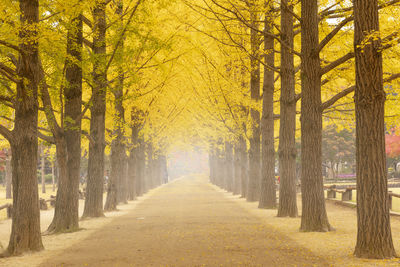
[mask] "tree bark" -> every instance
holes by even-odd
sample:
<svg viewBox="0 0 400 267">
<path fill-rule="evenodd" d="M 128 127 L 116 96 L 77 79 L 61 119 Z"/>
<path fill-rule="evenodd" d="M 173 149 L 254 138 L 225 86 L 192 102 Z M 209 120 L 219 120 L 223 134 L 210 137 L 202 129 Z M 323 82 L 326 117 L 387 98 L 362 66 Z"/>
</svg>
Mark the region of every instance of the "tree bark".
<svg viewBox="0 0 400 267">
<path fill-rule="evenodd" d="M 137 180 L 136 182 L 137 176 L 137 172 L 136 174 L 137 168 L 137 160 L 136 155 L 135 155 L 131 152 L 128 159 L 128 200 L 132 201 L 135 200 L 136 200 L 137 192 L 138 191 L 136 187 L 137 187 Z"/>
<path fill-rule="evenodd" d="M 105 137 L 105 123 L 106 101 L 107 76 L 106 65 L 106 11 L 106 2 L 103 0 L 96 1 L 96 5 L 93 10 L 94 31 L 93 44 L 93 52 L 95 56 L 93 64 L 93 87 L 92 92 L 93 98 L 93 104 L 91 107 L 90 134 L 92 140 L 89 145 L 88 176 L 84 211 L 83 218 L 88 217 L 99 217 L 104 216 L 103 211 L 103 197 L 104 175 L 104 159 Z"/>
<path fill-rule="evenodd" d="M 137 175 L 138 173 L 137 182 L 137 196 L 141 196 L 147 192 L 146 187 L 145 175 L 146 165 L 145 145 L 144 141 L 142 137 L 139 137 L 138 146 L 138 156 Z"/>
<path fill-rule="evenodd" d="M 140 125 L 139 121 L 140 121 L 139 113 L 135 107 L 133 107 L 131 113 L 131 145 L 132 147 L 130 151 L 129 161 L 128 184 L 128 200 L 135 200 L 137 195 L 138 197 L 141 193 L 141 186 L 139 181 L 140 177 L 140 162 L 139 164 L 140 159 L 139 150 L 140 150 L 139 145 L 139 129 Z"/>
<path fill-rule="evenodd" d="M 213 145 L 211 144 L 210 143 L 208 155 L 209 163 L 209 179 L 211 184 L 215 184 L 215 166 L 216 168 L 215 159 L 215 150 Z"/>
<path fill-rule="evenodd" d="M 393 244 L 391 232 L 388 198 L 387 176 L 385 146 L 384 108 L 386 96 L 383 85 L 382 55 L 380 38 L 369 34 L 379 32 L 378 0 L 372 0 L 368 1 L 354 0 L 354 7 L 355 30 L 354 39 L 354 44 L 356 68 L 355 106 L 356 116 L 356 148 L 357 198 L 357 219 L 358 227 L 356 248 L 354 254 L 358 257 L 380 259 L 397 257 Z"/>
<path fill-rule="evenodd" d="M 273 7 L 272 0 L 268 4 L 268 10 L 265 16 L 264 40 L 265 60 L 266 65 L 264 69 L 263 96 L 263 105 L 261 126 L 262 138 L 262 165 L 261 188 L 259 204 L 258 208 L 272 209 L 276 207 L 276 193 L 275 170 L 274 125 L 274 110 L 273 106 L 274 102 L 274 71 L 267 66 L 274 67 L 275 64 L 274 59 L 274 39 L 268 34 L 273 34 L 273 19 L 269 13 Z"/>
<path fill-rule="evenodd" d="M 152 189 L 154 185 L 153 184 L 153 178 L 154 174 L 153 163 L 154 159 L 153 158 L 153 147 L 150 141 L 146 143 L 146 154 L 147 158 L 146 165 L 146 171 L 145 178 L 146 192 Z"/>
<path fill-rule="evenodd" d="M 6 199 L 12 199 L 12 166 L 11 161 L 12 163 L 12 158 L 11 153 L 12 155 L 11 149 L 7 149 L 6 156 L 6 167 L 5 176 L 6 194 Z"/>
<path fill-rule="evenodd" d="M 54 162 L 51 163 L 52 177 L 52 191 L 55 192 L 56 185 L 55 182 L 55 169 Z"/>
<path fill-rule="evenodd" d="M 296 189 L 296 156 L 297 154 L 295 141 L 296 121 L 296 106 L 295 83 L 295 74 L 293 48 L 294 46 L 293 19 L 293 5 L 284 0 L 281 0 L 281 40 L 283 44 L 281 47 L 281 87 L 280 110 L 280 123 L 279 146 L 279 171 L 280 179 L 279 194 L 278 217 L 298 217 Z"/>
<path fill-rule="evenodd" d="M 233 193 L 235 195 L 239 195 L 241 192 L 241 174 L 242 176 L 241 169 L 241 156 L 240 145 L 239 141 L 235 143 L 234 150 L 234 183 L 233 188 L 234 186 Z"/>
<path fill-rule="evenodd" d="M 45 154 L 44 147 L 42 144 L 40 147 L 40 148 L 41 168 L 41 190 L 44 195 L 46 193 L 45 178 Z"/>
<path fill-rule="evenodd" d="M 259 200 L 260 193 L 261 175 L 260 128 L 260 113 L 257 109 L 251 108 L 250 112 L 252 121 L 252 133 L 250 139 L 249 162 L 249 172 L 247 192 L 247 201 L 253 202 Z M 258 21 L 257 13 L 255 10 L 250 10 L 251 27 L 251 53 L 250 60 L 251 64 L 250 83 L 250 88 L 251 98 L 255 104 L 260 98 L 260 74 L 259 51 L 259 37 L 257 32 L 258 24 L 257 19 Z M 255 9 L 254 7 L 250 7 L 250 9 Z"/>
<path fill-rule="evenodd" d="M 301 160 L 302 164 L 301 175 L 302 209 L 301 225 L 300 230 L 307 232 L 330 231 L 331 227 L 328 221 L 325 205 L 322 174 L 322 121 L 321 98 L 321 71 L 319 53 L 318 10 L 318 0 L 306 0 L 301 2 L 302 33 L 301 46 L 301 86 L 302 90 L 301 113 Z"/>
<path fill-rule="evenodd" d="M 111 171 L 107 196 L 106 203 L 104 208 L 106 211 L 117 210 L 117 203 L 124 203 L 127 201 L 126 188 L 125 170 L 126 158 L 126 153 L 124 141 L 124 128 L 125 120 L 124 116 L 125 110 L 123 106 L 123 73 L 119 78 L 119 83 L 116 88 L 114 88 L 113 92 L 115 99 L 114 103 L 115 107 L 114 128 L 114 134 L 111 146 Z"/>
<path fill-rule="evenodd" d="M 243 198 L 247 198 L 248 177 L 249 169 L 249 160 L 247 150 L 247 144 L 245 138 L 242 136 L 239 137 L 240 160 L 241 164 L 240 163 L 241 171 L 241 197 Z"/>
<path fill-rule="evenodd" d="M 11 234 L 7 251 L 9 255 L 18 255 L 28 251 L 38 251 L 43 249 L 40 228 L 40 218 L 37 175 L 38 139 L 37 135 L 38 129 L 38 88 L 40 73 L 38 46 L 37 40 L 38 38 L 37 25 L 39 21 L 39 2 L 36 0 L 20 0 L 19 5 L 21 13 L 20 17 L 21 23 L 19 35 L 20 42 L 19 47 L 24 53 L 20 54 L 16 70 L 18 79 L 17 86 L 17 97 L 14 105 L 15 109 L 15 113 L 14 128 L 12 132 L 12 137 L 10 141 L 12 153 L 12 176 L 13 198 L 13 206 Z M 25 41 L 30 39 L 30 43 Z"/>
<path fill-rule="evenodd" d="M 59 136 L 55 136 L 56 142 L 57 158 L 59 175 L 58 176 L 58 188 L 56 198 L 55 211 L 52 223 L 49 226 L 47 232 L 51 233 L 68 232 L 78 231 L 79 227 L 79 190 L 80 170 L 81 148 L 81 122 L 80 118 L 81 114 L 82 98 L 82 43 L 83 39 L 82 34 L 82 29 L 83 25 L 81 15 L 78 15 L 71 19 L 71 27 L 68 31 L 67 38 L 67 53 L 65 75 L 67 84 L 64 89 L 65 105 L 64 126 L 64 134 Z M 53 191 L 55 186 L 53 181 Z"/>
<path fill-rule="evenodd" d="M 226 141 L 225 144 L 225 186 L 226 188 L 225 189 L 229 192 L 233 192 L 233 178 L 234 180 L 233 173 L 233 145 L 229 142 Z"/>
<path fill-rule="evenodd" d="M 224 145 L 221 140 L 218 141 L 217 150 L 217 183 L 216 185 L 221 188 L 224 189 L 225 185 L 226 170 L 225 163 L 225 155 L 224 148 L 223 150 Z"/>
</svg>

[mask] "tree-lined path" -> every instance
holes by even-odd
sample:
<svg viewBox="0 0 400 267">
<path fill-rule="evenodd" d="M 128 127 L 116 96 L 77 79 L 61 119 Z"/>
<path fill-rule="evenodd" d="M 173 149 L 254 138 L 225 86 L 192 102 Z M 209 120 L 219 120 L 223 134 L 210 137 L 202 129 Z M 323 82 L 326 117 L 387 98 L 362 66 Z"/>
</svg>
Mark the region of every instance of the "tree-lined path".
<svg viewBox="0 0 400 267">
<path fill-rule="evenodd" d="M 82 241 L 45 260 L 40 266 L 46 267 L 55 266 L 97 266 L 117 267 L 128 266 L 303 266 L 317 264 L 317 266 L 328 266 L 327 262 L 317 257 L 288 238 L 276 232 L 262 220 L 246 211 L 239 205 L 226 197 L 207 182 L 204 176 L 189 176 L 166 185 L 158 189 L 148 198 L 138 204 L 136 208 L 125 215 L 117 218 Z"/>
</svg>

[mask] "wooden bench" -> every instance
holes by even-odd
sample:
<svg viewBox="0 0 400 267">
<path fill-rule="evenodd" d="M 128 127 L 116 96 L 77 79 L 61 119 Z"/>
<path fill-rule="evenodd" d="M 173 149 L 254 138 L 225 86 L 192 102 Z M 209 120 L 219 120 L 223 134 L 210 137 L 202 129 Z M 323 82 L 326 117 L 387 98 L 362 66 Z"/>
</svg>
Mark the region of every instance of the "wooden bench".
<svg viewBox="0 0 400 267">
<path fill-rule="evenodd" d="M 355 188 L 349 187 L 344 190 L 338 190 L 335 185 L 332 186 L 327 188 L 327 198 L 332 199 L 332 198 L 336 198 L 336 193 L 338 193 L 342 194 L 341 196 L 341 200 L 344 201 L 351 201 L 352 199 L 352 191 L 356 189 Z"/>
<path fill-rule="evenodd" d="M 5 204 L 0 206 L 0 210 L 5 209 L 7 210 L 7 217 L 8 219 L 12 217 L 12 215 L 13 205 L 9 203 Z"/>
<path fill-rule="evenodd" d="M 395 197 L 400 198 L 400 194 L 392 193 L 394 192 L 390 191 L 388 193 L 388 205 L 390 210 L 392 210 L 392 203 L 393 197 Z"/>
</svg>

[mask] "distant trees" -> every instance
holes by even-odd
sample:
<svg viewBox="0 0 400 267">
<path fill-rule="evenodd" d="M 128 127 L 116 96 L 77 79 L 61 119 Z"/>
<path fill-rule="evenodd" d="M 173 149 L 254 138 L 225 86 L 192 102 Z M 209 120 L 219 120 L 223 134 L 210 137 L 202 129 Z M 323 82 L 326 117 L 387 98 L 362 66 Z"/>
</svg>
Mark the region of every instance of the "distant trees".
<svg viewBox="0 0 400 267">
<path fill-rule="evenodd" d="M 324 167 L 328 169 L 329 171 L 326 176 L 330 178 L 336 179 L 339 171 L 339 164 L 346 165 L 350 170 L 354 169 L 353 174 L 355 173 L 355 170 L 353 167 L 355 163 L 355 131 L 351 130 L 343 129 L 342 131 L 338 131 L 337 127 L 333 125 L 326 127 L 323 131 L 322 148 Z"/>
<path fill-rule="evenodd" d="M 353 162 L 356 149 L 358 194 L 359 234 L 355 255 L 362 257 L 391 257 L 395 254 L 390 241 L 390 225 L 386 205 L 387 191 L 384 138 L 384 82 L 392 82 L 400 76 L 396 60 L 399 38 L 397 30 L 385 24 L 382 31 L 378 26 L 378 11 L 393 7 L 397 0 L 379 4 L 375 1 L 337 2 L 327 4 L 312 0 L 296 3 L 282 0 L 278 8 L 272 1 L 258 0 L 154 1 L 131 0 L 107 1 L 53 1 L 51 5 L 25 0 L 19 0 L 20 15 L 10 10 L 13 1 L 5 0 L 0 5 L 5 15 L 0 25 L 4 40 L 0 38 L 0 134 L 9 141 L 13 153 L 7 169 L 12 168 L 12 183 L 14 210 L 12 232 L 8 252 L 13 255 L 42 248 L 40 235 L 37 185 L 38 138 L 55 145 L 59 181 L 54 218 L 48 229 L 49 233 L 72 231 L 79 229 L 78 196 L 82 151 L 88 155 L 88 171 L 85 204 L 83 218 L 104 216 L 104 210 L 116 210 L 117 204 L 132 200 L 166 181 L 166 154 L 173 145 L 188 145 L 210 149 L 210 180 L 217 185 L 250 201 L 259 201 L 259 208 L 276 208 L 276 169 L 280 177 L 278 217 L 298 217 L 296 187 L 296 156 L 301 153 L 302 220 L 300 230 L 305 231 L 331 231 L 325 208 L 322 173 L 323 162 L 335 171 L 338 162 Z M 354 106 L 348 95 L 355 91 L 356 143 L 352 142 L 353 132 L 323 126 L 334 124 L 352 129 Z M 103 208 L 105 154 L 110 154 L 110 167 L 106 204 Z M 390 97 L 397 101 L 397 87 L 392 85 Z M 383 71 L 382 60 L 394 61 Z M 301 151 L 296 146 L 295 138 L 301 136 Z M 388 145 L 388 153 L 393 154 L 396 148 Z M 384 235 L 386 242 L 375 239 Z M 275 165 L 277 156 L 279 160 L 279 169 Z M 384 52 L 388 53 L 387 58 L 381 59 Z M 369 207 L 372 199 L 377 205 Z"/>
</svg>

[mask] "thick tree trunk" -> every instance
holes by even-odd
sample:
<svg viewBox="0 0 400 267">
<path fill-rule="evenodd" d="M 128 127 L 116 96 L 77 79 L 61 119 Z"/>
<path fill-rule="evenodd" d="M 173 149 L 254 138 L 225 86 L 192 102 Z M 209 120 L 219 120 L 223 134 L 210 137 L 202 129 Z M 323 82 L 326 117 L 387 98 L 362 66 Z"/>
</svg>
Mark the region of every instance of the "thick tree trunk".
<svg viewBox="0 0 400 267">
<path fill-rule="evenodd" d="M 11 149 L 7 149 L 6 160 L 5 180 L 6 192 L 6 199 L 12 199 L 12 159 L 11 153 L 12 155 Z"/>
<path fill-rule="evenodd" d="M 136 183 L 137 176 L 137 172 L 136 174 L 137 168 L 137 156 L 135 152 L 134 154 L 132 150 L 128 158 L 128 171 L 127 175 L 128 181 L 128 200 L 132 201 L 137 199 L 136 198 L 137 194 L 137 187 L 136 189 L 137 181 Z"/>
<path fill-rule="evenodd" d="M 126 173 L 125 169 L 126 161 L 126 154 L 124 142 L 124 125 L 125 121 L 124 116 L 125 111 L 122 103 L 123 99 L 123 89 L 122 85 L 123 81 L 121 76 L 120 82 L 120 86 L 114 89 L 115 104 L 116 114 L 114 120 L 114 134 L 111 146 L 111 171 L 108 188 L 106 203 L 104 208 L 106 211 L 117 210 L 117 203 L 123 203 L 127 201 L 126 193 L 126 181 L 125 177 Z"/>
<path fill-rule="evenodd" d="M 273 18 L 271 18 L 268 10 L 265 17 L 265 22 L 264 49 L 266 54 L 265 57 L 266 66 L 264 66 L 263 99 L 263 105 L 261 126 L 262 136 L 262 165 L 261 188 L 259 203 L 259 208 L 271 209 L 276 207 L 276 193 L 275 170 L 274 125 L 274 111 L 273 107 L 274 99 L 274 71 L 267 67 L 268 66 L 274 67 L 275 64 L 274 59 L 274 38 L 268 35 L 273 33 Z M 272 0 L 269 4 L 269 10 L 273 8 Z"/>
<path fill-rule="evenodd" d="M 294 44 L 293 23 L 293 5 L 288 3 L 286 0 L 282 0 L 281 5 L 281 41 L 285 44 L 281 46 L 281 87 L 280 110 L 280 123 L 279 146 L 279 171 L 280 179 L 279 194 L 278 217 L 298 217 L 296 189 L 296 156 L 297 154 L 295 141 L 296 121 L 295 76 L 293 48 Z"/>
<path fill-rule="evenodd" d="M 302 49 L 302 61 L 301 76 L 302 80 L 301 123 L 301 158 L 302 166 L 301 175 L 302 207 L 302 214 L 300 230 L 305 232 L 316 231 L 329 231 L 331 227 L 328 221 L 325 205 L 322 174 L 322 121 L 321 98 L 321 73 L 319 53 L 318 14 L 318 0 L 301 1 L 302 33 L 301 45 Z"/>
<path fill-rule="evenodd" d="M 116 143 L 117 141 L 115 138 L 112 142 L 111 147 L 111 171 L 110 176 L 108 182 L 107 195 L 105 204 L 104 209 L 106 211 L 110 211 L 117 210 L 117 206 L 118 202 L 117 197 L 119 186 L 118 182 L 119 184 L 120 179 L 118 175 L 121 175 L 123 170 L 122 171 L 123 162 L 119 157 L 119 147 Z"/>
<path fill-rule="evenodd" d="M 64 135 L 56 139 L 57 158 L 59 174 L 54 217 L 47 231 L 51 233 L 66 232 L 71 232 L 79 230 L 79 190 L 80 170 L 81 148 L 81 120 L 80 120 L 82 101 L 82 68 L 80 63 L 82 59 L 82 28 L 83 26 L 81 16 L 79 15 L 71 20 L 71 27 L 68 31 L 67 40 L 67 53 L 65 77 L 67 84 L 64 90 L 65 98 Z M 53 182 L 53 190 L 55 189 L 54 180 Z"/>
<path fill-rule="evenodd" d="M 161 168 L 160 159 L 158 154 L 157 152 L 153 161 L 153 188 L 157 188 L 161 183 Z"/>
<path fill-rule="evenodd" d="M 123 154 L 121 154 L 121 174 L 119 177 L 118 187 L 117 194 L 117 199 L 118 203 L 122 203 L 127 204 L 127 199 L 128 201 L 127 195 L 128 197 L 127 182 L 127 169 L 128 159 L 126 155 L 125 147 L 124 145 Z"/>
<path fill-rule="evenodd" d="M 137 196 L 141 196 L 147 192 L 146 187 L 145 175 L 146 165 L 145 145 L 143 138 L 140 137 L 138 143 L 139 144 L 138 151 L 138 159 L 137 172 L 138 176 L 137 181 Z"/>
<path fill-rule="evenodd" d="M 154 184 L 153 186 L 154 165 L 153 162 L 154 161 L 153 156 L 153 147 L 151 143 L 152 142 L 147 142 L 146 145 L 146 153 L 147 157 L 146 164 L 146 171 L 145 178 L 146 192 L 152 189 L 153 189 Z"/>
<path fill-rule="evenodd" d="M 252 122 L 252 131 L 250 139 L 249 162 L 249 172 L 247 192 L 247 201 L 253 202 L 259 200 L 261 180 L 261 167 L 260 134 L 260 112 L 256 109 L 253 108 L 250 110 Z M 260 74 L 259 51 L 260 44 L 257 30 L 258 26 L 258 19 L 256 10 L 250 11 L 251 23 L 251 56 L 250 60 L 251 64 L 250 83 L 250 88 L 251 98 L 255 103 L 259 101 L 260 97 Z"/>
<path fill-rule="evenodd" d="M 131 143 L 132 147 L 130 151 L 129 161 L 128 182 L 128 200 L 135 200 L 137 195 L 139 195 L 141 190 L 140 184 L 137 179 L 140 179 L 139 154 L 139 130 L 140 124 L 137 122 L 139 121 L 138 117 L 138 113 L 136 108 L 132 108 L 131 115 Z"/>
<path fill-rule="evenodd" d="M 45 178 L 45 154 L 44 147 L 42 144 L 40 147 L 40 151 L 41 167 L 40 166 L 41 172 L 41 190 L 44 195 L 46 193 Z"/>
<path fill-rule="evenodd" d="M 234 148 L 234 183 L 233 188 L 234 186 L 233 193 L 235 195 L 239 195 L 241 192 L 241 174 L 242 176 L 241 169 L 241 160 L 240 143 L 238 142 L 236 142 Z"/>
<path fill-rule="evenodd" d="M 225 179 L 225 189 L 229 192 L 233 192 L 233 182 L 234 176 L 233 169 L 234 165 L 233 164 L 233 145 L 229 142 L 225 142 L 225 174 L 226 172 Z"/>
<path fill-rule="evenodd" d="M 56 185 L 55 180 L 55 169 L 54 162 L 51 163 L 52 177 L 52 191 L 55 192 Z"/>
<path fill-rule="evenodd" d="M 223 148 L 224 146 L 222 142 L 222 140 L 221 139 L 218 143 L 217 152 L 217 183 L 216 185 L 221 188 L 224 189 L 225 185 L 226 170 L 225 163 L 226 165 L 225 158 L 225 153 Z"/>
<path fill-rule="evenodd" d="M 374 35 L 367 36 L 375 32 L 379 32 L 378 1 L 374 0 L 369 1 L 355 0 L 354 5 L 355 32 L 354 41 L 356 68 L 355 108 L 356 112 L 356 141 L 357 205 L 357 214 L 358 230 L 356 247 L 354 253 L 357 257 L 382 259 L 396 257 L 392 240 L 388 200 L 387 177 L 385 146 L 384 108 L 386 95 L 383 86 L 381 40 Z"/>
<path fill-rule="evenodd" d="M 241 171 L 241 179 L 240 177 L 241 183 L 241 195 L 242 199 L 247 197 L 248 177 L 249 169 L 249 165 L 247 149 L 247 144 L 245 138 L 242 136 L 239 137 L 240 160 L 241 164 L 240 163 Z"/>
<path fill-rule="evenodd" d="M 13 206 L 11 234 L 7 251 L 9 255 L 18 255 L 28 251 L 39 251 L 43 248 L 40 230 L 40 218 L 37 175 L 38 145 L 37 129 L 38 121 L 38 79 L 40 71 L 37 37 L 37 24 L 39 21 L 39 4 L 37 0 L 19 0 L 21 14 L 20 18 L 22 22 L 19 35 L 21 41 L 19 47 L 24 53 L 20 54 L 16 72 L 19 79 L 17 83 L 17 100 L 14 105 L 15 111 L 14 129 L 12 133 L 12 140 L 10 140 L 12 152 L 12 175 L 13 197 Z M 25 42 L 28 38 L 32 42 Z"/>
<path fill-rule="evenodd" d="M 106 65 L 106 16 L 105 12 L 106 4 L 103 0 L 97 3 L 93 10 L 94 31 L 93 46 L 93 52 L 96 58 L 93 63 L 93 88 L 92 92 L 93 98 L 93 104 L 91 108 L 90 133 L 91 141 L 89 145 L 88 176 L 84 212 L 82 217 L 97 217 L 104 216 L 103 211 L 103 197 L 104 175 L 104 159 L 105 137 L 105 123 L 107 78 Z"/>
<path fill-rule="evenodd" d="M 215 157 L 214 146 L 212 145 L 210 145 L 208 154 L 209 164 L 209 179 L 211 184 L 215 184 Z"/>
<path fill-rule="evenodd" d="M 116 113 L 115 122 L 116 142 L 119 147 L 117 151 L 122 165 L 119 173 L 115 173 L 118 178 L 117 191 L 117 199 L 118 203 L 127 203 L 128 197 L 128 190 L 127 186 L 128 182 L 127 177 L 127 169 L 128 159 L 126 153 L 126 148 L 124 140 L 125 111 L 123 104 L 124 96 L 124 74 L 125 70 L 121 67 L 118 67 L 118 81 L 116 87 L 113 92 L 115 99 L 115 105 Z M 121 33 L 124 27 L 123 18 L 123 1 L 119 0 L 117 5 L 116 14 L 120 15 L 119 24 L 119 29 Z M 116 59 L 119 63 L 123 61 L 124 51 L 124 42 L 122 38 L 122 43 L 117 49 Z"/>
</svg>

